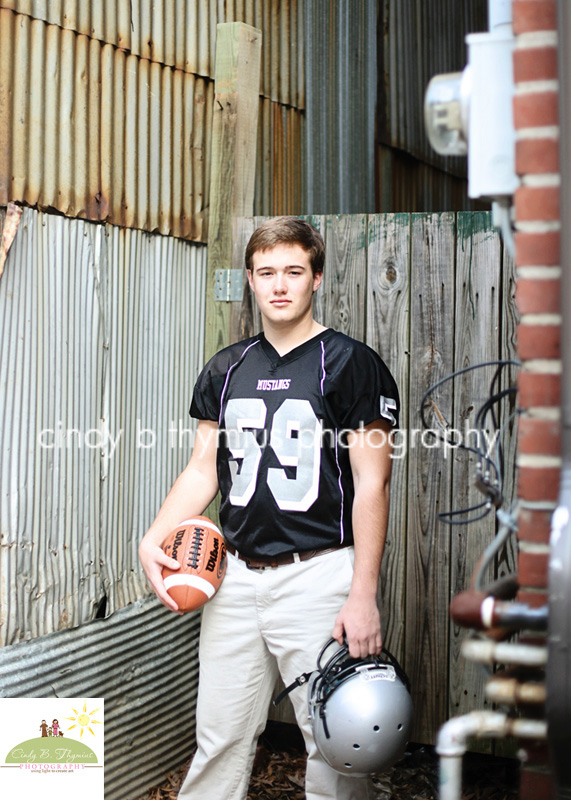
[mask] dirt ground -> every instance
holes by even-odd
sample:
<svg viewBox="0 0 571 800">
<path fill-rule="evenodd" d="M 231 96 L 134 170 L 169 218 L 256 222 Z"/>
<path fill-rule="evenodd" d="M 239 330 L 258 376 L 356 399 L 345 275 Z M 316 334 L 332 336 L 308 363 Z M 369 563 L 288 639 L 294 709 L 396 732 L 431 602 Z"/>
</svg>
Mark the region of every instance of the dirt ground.
<svg viewBox="0 0 571 800">
<path fill-rule="evenodd" d="M 305 757 L 297 743 L 288 745 L 267 736 L 261 739 L 249 788 L 248 800 L 305 800 L 304 789 Z M 438 800 L 438 759 L 431 747 L 410 745 L 402 761 L 386 772 L 373 777 L 375 800 Z M 463 762 L 463 785 L 462 800 L 516 800 L 518 795 L 518 761 L 471 753 L 467 753 Z M 169 775 L 163 785 L 151 788 L 146 795 L 138 800 L 175 800 L 178 790 L 188 767 L 186 763 L 177 771 Z"/>
</svg>

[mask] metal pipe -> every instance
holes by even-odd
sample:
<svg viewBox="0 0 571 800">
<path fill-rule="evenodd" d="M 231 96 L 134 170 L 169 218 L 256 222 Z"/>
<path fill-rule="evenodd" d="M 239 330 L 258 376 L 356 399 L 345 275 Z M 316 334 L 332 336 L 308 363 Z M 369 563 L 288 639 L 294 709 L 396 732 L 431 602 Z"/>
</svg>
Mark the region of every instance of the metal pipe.
<svg viewBox="0 0 571 800">
<path fill-rule="evenodd" d="M 514 719 L 503 713 L 488 711 L 474 711 L 466 715 L 450 719 L 439 730 L 436 747 L 436 751 L 439 756 L 439 800 L 460 800 L 461 793 L 462 760 L 469 737 L 486 738 L 503 738 L 507 736 L 534 739 L 545 739 L 547 735 L 547 723 L 542 720 Z"/>
<path fill-rule="evenodd" d="M 520 629 L 543 631 L 547 630 L 548 610 L 548 605 L 536 608 L 523 603 L 502 601 L 491 595 L 486 596 L 481 592 L 467 590 L 456 595 L 450 604 L 450 613 L 453 620 L 462 626 L 480 630 L 493 628 Z"/>
<path fill-rule="evenodd" d="M 514 677 L 507 677 L 495 676 L 487 681 L 485 688 L 485 695 L 491 702 L 509 705 L 523 704 L 540 705 L 544 703 L 546 698 L 546 688 L 544 683 L 531 681 L 522 682 Z"/>
<path fill-rule="evenodd" d="M 491 666 L 495 663 L 499 663 L 532 667 L 544 667 L 547 662 L 547 647 L 514 643 L 495 642 L 488 640 L 467 639 L 462 642 L 461 653 L 466 659 L 477 663 L 487 664 Z"/>
<path fill-rule="evenodd" d="M 499 601 L 492 597 L 488 597 L 483 602 L 481 608 L 481 619 L 484 627 L 500 627 L 512 629 L 522 629 L 538 631 L 543 631 L 547 630 L 548 610 L 547 605 L 535 608 L 523 603 Z"/>
</svg>

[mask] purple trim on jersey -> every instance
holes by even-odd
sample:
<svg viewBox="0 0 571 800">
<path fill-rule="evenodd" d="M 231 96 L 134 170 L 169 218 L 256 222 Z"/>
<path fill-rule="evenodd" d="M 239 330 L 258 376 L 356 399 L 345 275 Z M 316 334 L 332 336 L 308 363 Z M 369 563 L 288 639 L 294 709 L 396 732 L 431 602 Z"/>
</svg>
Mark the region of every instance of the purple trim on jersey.
<svg viewBox="0 0 571 800">
<path fill-rule="evenodd" d="M 342 471 L 339 463 L 338 454 L 338 432 L 336 429 L 335 434 L 335 458 L 339 475 L 338 480 L 338 484 L 340 492 L 341 501 L 340 508 L 340 544 L 344 543 L 344 494 L 342 484 Z"/>
<path fill-rule="evenodd" d="M 322 376 L 320 384 L 321 391 L 322 397 L 324 394 L 324 382 L 326 377 L 325 362 L 325 349 L 323 341 L 320 342 L 322 354 L 321 362 L 322 370 Z"/>
<path fill-rule="evenodd" d="M 258 339 L 248 345 L 241 354 L 237 361 L 228 368 L 225 381 L 220 397 L 220 409 L 218 423 L 220 427 L 222 421 L 222 417 L 223 401 L 230 377 L 232 370 L 242 361 L 249 349 L 257 344 L 261 341 Z"/>
</svg>

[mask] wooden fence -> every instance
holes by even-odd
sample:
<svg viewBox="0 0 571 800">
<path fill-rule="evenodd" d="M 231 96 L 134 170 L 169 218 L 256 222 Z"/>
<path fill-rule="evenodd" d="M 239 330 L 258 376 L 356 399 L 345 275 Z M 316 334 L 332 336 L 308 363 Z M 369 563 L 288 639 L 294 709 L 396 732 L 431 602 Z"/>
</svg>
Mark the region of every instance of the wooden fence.
<svg viewBox="0 0 571 800">
<path fill-rule="evenodd" d="M 324 235 L 327 256 L 323 283 L 314 300 L 318 321 L 368 343 L 382 356 L 398 381 L 402 401 L 401 430 L 394 453 L 390 521 L 382 572 L 380 595 L 385 643 L 403 664 L 412 682 L 416 718 L 413 741 L 433 743 L 438 728 L 446 719 L 487 705 L 483 694 L 484 674 L 460 657 L 460 643 L 467 633 L 450 622 L 448 608 L 453 595 L 468 587 L 478 559 L 497 530 L 493 511 L 477 523 L 450 526 L 438 520 L 437 513 L 479 504 L 484 498 L 473 485 L 477 456 L 472 452 L 442 447 L 434 437 L 423 436 L 419 410 L 424 393 L 434 383 L 461 368 L 493 360 L 514 358 L 515 319 L 513 266 L 486 212 L 362 215 L 307 217 Z M 431 406 L 440 419 L 468 436 L 478 410 L 489 395 L 494 366 L 470 371 L 436 389 Z M 231 304 L 231 341 L 235 341 L 259 330 L 259 319 L 245 280 L 243 301 Z M 504 508 L 510 504 L 513 493 L 515 423 L 508 400 L 499 410 L 507 465 Z M 234 219 L 233 268 L 241 269 L 247 239 L 263 218 Z M 508 573 L 515 563 L 514 542 L 510 542 L 495 563 L 495 577 Z"/>
</svg>

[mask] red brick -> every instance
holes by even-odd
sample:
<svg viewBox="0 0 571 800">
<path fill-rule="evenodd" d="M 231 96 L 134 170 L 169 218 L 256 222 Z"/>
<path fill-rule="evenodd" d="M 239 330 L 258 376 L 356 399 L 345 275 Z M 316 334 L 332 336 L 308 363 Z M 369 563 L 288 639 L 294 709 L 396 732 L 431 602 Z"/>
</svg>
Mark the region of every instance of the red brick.
<svg viewBox="0 0 571 800">
<path fill-rule="evenodd" d="M 552 511 L 522 508 L 519 512 L 518 517 L 518 527 L 517 536 L 519 540 L 534 543 L 539 543 L 548 544 L 550 539 Z"/>
<path fill-rule="evenodd" d="M 555 467 L 526 467 L 518 468 L 518 490 L 517 494 L 520 499 L 530 501 L 556 501 L 558 497 L 560 472 L 559 468 Z"/>
<path fill-rule="evenodd" d="M 518 796 L 519 800 L 556 800 L 556 792 L 553 778 L 548 771 L 534 771 L 525 766 L 520 773 L 520 782 Z"/>
<path fill-rule="evenodd" d="M 523 186 L 516 190 L 515 197 L 515 212 L 517 221 L 553 221 L 560 219 L 560 198 L 559 189 L 555 187 L 535 187 Z"/>
<path fill-rule="evenodd" d="M 548 592 L 542 592 L 519 590 L 516 597 L 517 601 L 528 605 L 533 608 L 537 608 L 546 604 L 548 600 Z"/>
<path fill-rule="evenodd" d="M 514 83 L 538 80 L 550 80 L 558 78 L 558 68 L 557 49 L 554 47 L 537 47 L 539 48 L 517 49 L 513 51 Z"/>
<path fill-rule="evenodd" d="M 560 455 L 561 451 L 561 423 L 557 421 L 542 420 L 526 417 L 522 417 L 519 422 L 518 437 L 518 447 L 520 452 L 528 454 Z"/>
<path fill-rule="evenodd" d="M 516 130 L 522 128 L 557 125 L 559 120 L 558 109 L 558 96 L 555 91 L 545 92 L 529 93 L 513 96 L 514 125 Z"/>
<path fill-rule="evenodd" d="M 517 278 L 515 295 L 518 309 L 521 314 L 554 313 L 559 313 L 560 309 L 560 297 L 561 287 L 560 280 L 556 279 L 539 279 Z"/>
<path fill-rule="evenodd" d="M 548 745 L 545 741 L 533 740 L 519 740 L 526 751 L 526 755 L 525 764 L 526 768 L 534 769 L 538 766 L 544 766 L 549 764 L 551 759 L 550 750 Z M 544 716 L 542 707 L 540 706 L 533 715 L 536 719 Z M 531 710 L 524 716 L 532 716 Z M 541 643 L 545 646 L 545 640 Z"/>
<path fill-rule="evenodd" d="M 559 232 L 535 233 L 517 232 L 515 236 L 516 254 L 516 266 L 554 266 L 559 264 L 560 258 L 560 237 Z"/>
<path fill-rule="evenodd" d="M 540 359 L 559 359 L 561 353 L 560 349 L 561 333 L 561 329 L 559 325 L 539 325 L 519 324 L 517 331 L 517 347 L 518 355 L 521 360 Z"/>
<path fill-rule="evenodd" d="M 521 175 L 528 174 L 534 174 L 555 173 L 559 171 L 559 152 L 558 141 L 551 139 L 536 139 L 532 140 L 521 140 L 516 142 L 516 172 Z"/>
<path fill-rule="evenodd" d="M 551 31 L 557 29 L 557 10 L 555 0 L 514 0 L 512 5 L 513 21 L 513 30 L 516 35 L 528 32 L 539 31 Z"/>
<path fill-rule="evenodd" d="M 561 375 L 557 374 L 541 374 L 522 371 L 518 377 L 519 401 L 519 406 L 524 409 L 539 407 L 560 407 L 561 403 Z"/>
<path fill-rule="evenodd" d="M 549 554 L 526 553 L 520 551 L 518 555 L 518 584 L 522 587 L 542 589 L 548 587 L 548 566 Z"/>
</svg>

